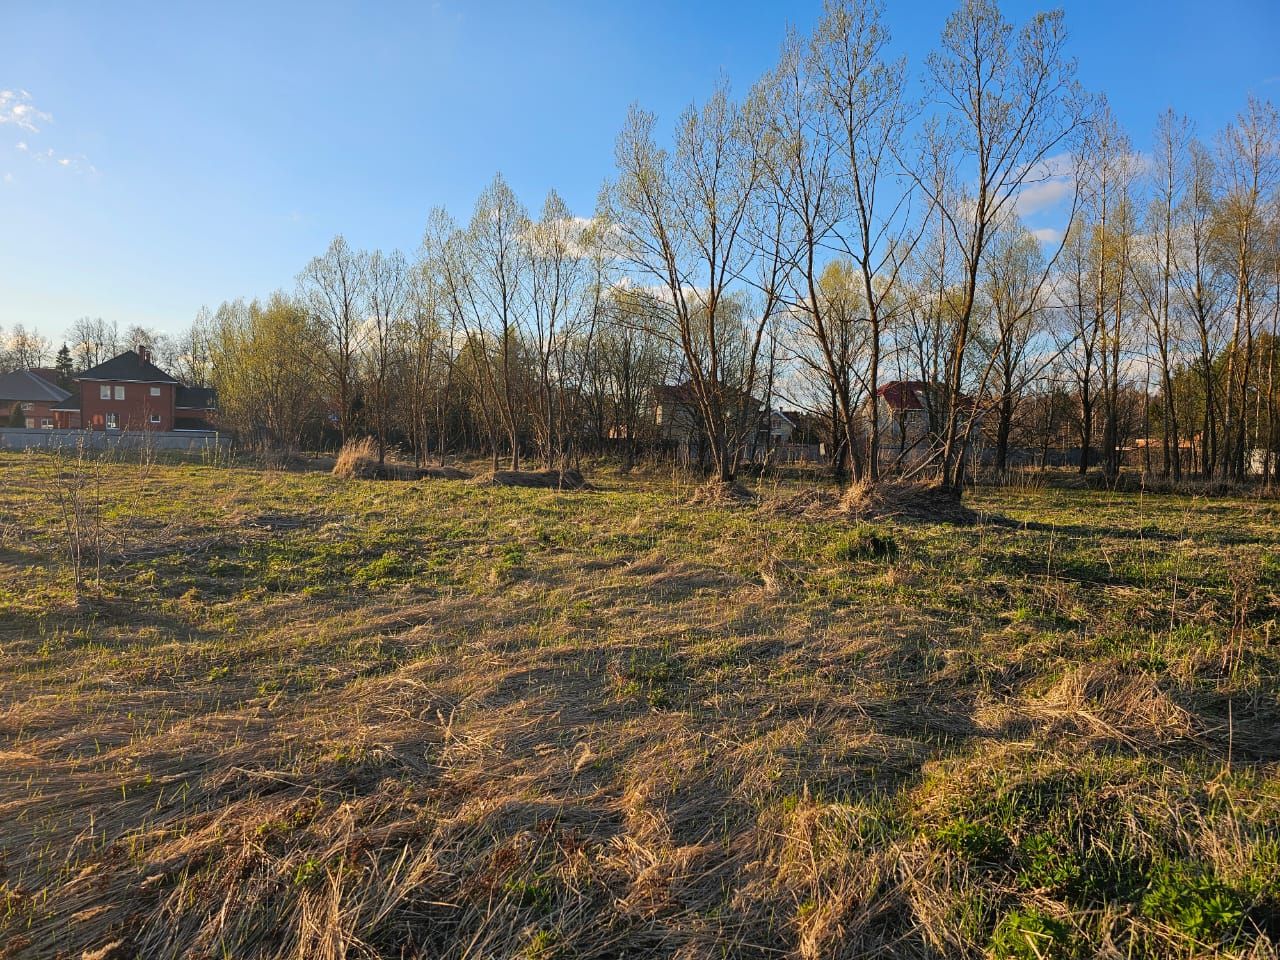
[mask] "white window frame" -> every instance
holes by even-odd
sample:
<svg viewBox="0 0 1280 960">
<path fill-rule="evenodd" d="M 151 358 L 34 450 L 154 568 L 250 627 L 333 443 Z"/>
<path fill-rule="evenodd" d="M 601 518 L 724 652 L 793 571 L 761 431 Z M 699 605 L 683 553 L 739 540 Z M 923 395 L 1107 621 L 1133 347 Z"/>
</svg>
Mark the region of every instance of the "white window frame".
<svg viewBox="0 0 1280 960">
<path fill-rule="evenodd" d="M 160 414 L 156 413 L 150 413 L 150 423 L 157 425 L 161 423 L 161 418 Z"/>
<path fill-rule="evenodd" d="M 111 400 L 111 386 L 108 384 L 100 384 L 100 399 L 105 400 Z"/>
<path fill-rule="evenodd" d="M 118 384 L 114 386 L 114 400 L 120 401 L 125 399 L 125 387 Z"/>
<path fill-rule="evenodd" d="M 150 397 L 161 397 L 161 388 L 157 386 L 152 386 L 150 389 Z"/>
<path fill-rule="evenodd" d="M 105 414 L 105 428 L 108 430 L 119 430 L 119 420 L 118 415 L 114 412 L 109 412 Z"/>
<path fill-rule="evenodd" d="M 42 418 L 41 419 L 40 425 L 42 429 L 53 429 L 53 419 L 48 417 Z"/>
</svg>

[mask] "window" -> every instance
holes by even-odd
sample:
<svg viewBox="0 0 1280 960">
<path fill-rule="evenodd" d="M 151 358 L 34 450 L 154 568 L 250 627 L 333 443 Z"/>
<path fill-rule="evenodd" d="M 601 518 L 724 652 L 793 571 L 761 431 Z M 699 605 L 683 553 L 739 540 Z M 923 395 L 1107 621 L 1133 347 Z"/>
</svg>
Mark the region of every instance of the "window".
<svg viewBox="0 0 1280 960">
<path fill-rule="evenodd" d="M 110 412 L 105 415 L 105 423 L 106 429 L 111 430 L 119 429 L 118 414 Z"/>
<path fill-rule="evenodd" d="M 46 418 L 41 418 L 40 427 L 46 429 L 53 429 L 53 422 L 52 418 Z"/>
<path fill-rule="evenodd" d="M 29 402 L 22 402 L 21 405 L 21 410 L 24 412 L 28 412 L 33 408 L 33 403 Z"/>
<path fill-rule="evenodd" d="M 107 400 L 111 399 L 111 390 L 110 386 L 106 384 L 102 384 L 100 387 L 100 399 Z"/>
<path fill-rule="evenodd" d="M 116 385 L 114 388 L 114 398 L 117 400 L 121 400 L 125 399 L 125 387 L 122 385 Z"/>
<path fill-rule="evenodd" d="M 160 387 L 154 386 L 150 388 L 150 397 L 161 397 L 161 391 Z"/>
<path fill-rule="evenodd" d="M 160 414 L 155 413 L 150 414 L 150 423 L 154 425 L 160 424 L 161 420 Z"/>
</svg>

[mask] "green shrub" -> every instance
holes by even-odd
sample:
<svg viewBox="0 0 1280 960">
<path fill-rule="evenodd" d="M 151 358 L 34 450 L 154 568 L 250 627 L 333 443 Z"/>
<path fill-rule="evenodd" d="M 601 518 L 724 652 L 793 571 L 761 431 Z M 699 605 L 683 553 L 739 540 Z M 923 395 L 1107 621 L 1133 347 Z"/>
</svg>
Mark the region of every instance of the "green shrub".
<svg viewBox="0 0 1280 960">
<path fill-rule="evenodd" d="M 855 526 L 832 546 L 832 554 L 835 560 L 849 563 L 867 560 L 893 560 L 899 555 L 899 546 L 891 534 L 871 524 L 862 523 Z"/>
<path fill-rule="evenodd" d="M 945 847 L 973 862 L 988 864 L 998 864 L 1004 862 L 1010 851 L 1009 838 L 996 827 L 962 818 L 957 818 L 936 831 L 935 839 Z"/>
<path fill-rule="evenodd" d="M 1181 863 L 1161 863 L 1151 871 L 1147 890 L 1140 901 L 1143 913 L 1176 929 L 1200 942 L 1211 944 L 1235 941 L 1240 936 L 1246 913 L 1246 906 L 1240 893 L 1220 880 L 1207 870 Z"/>
<path fill-rule="evenodd" d="M 1019 886 L 1029 890 L 1043 890 L 1059 893 L 1078 885 L 1082 872 L 1081 863 L 1073 848 L 1060 836 L 1051 831 L 1044 830 L 1031 834 L 1019 844 L 1020 868 L 1016 879 Z"/>
<path fill-rule="evenodd" d="M 1082 944 L 1067 924 L 1034 909 L 1028 909 L 1009 912 L 997 926 L 992 936 L 989 953 L 998 960 L 1063 960 L 1080 956 Z"/>
</svg>

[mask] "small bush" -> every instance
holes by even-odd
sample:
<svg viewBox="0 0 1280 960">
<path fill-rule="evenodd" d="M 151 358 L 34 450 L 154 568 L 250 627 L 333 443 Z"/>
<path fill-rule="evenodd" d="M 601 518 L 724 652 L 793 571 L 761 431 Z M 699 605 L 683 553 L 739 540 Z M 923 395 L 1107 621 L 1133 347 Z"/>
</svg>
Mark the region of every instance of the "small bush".
<svg viewBox="0 0 1280 960">
<path fill-rule="evenodd" d="M 1051 831 L 1039 831 L 1025 838 L 1018 847 L 1021 863 L 1017 878 L 1018 885 L 1027 890 L 1043 890 L 1059 893 L 1078 885 L 1082 872 L 1080 861 L 1073 849 L 1064 842 L 1064 838 Z"/>
<path fill-rule="evenodd" d="M 1246 914 L 1246 907 L 1241 894 L 1207 871 L 1184 864 L 1165 863 L 1159 865 L 1152 871 L 1148 888 L 1141 901 L 1142 912 L 1203 943 L 1212 944 L 1234 941 L 1239 937 Z"/>
<path fill-rule="evenodd" d="M 832 548 L 832 554 L 835 560 L 849 563 L 867 560 L 895 560 L 899 553 L 898 544 L 891 534 L 871 524 L 858 524 L 845 536 L 836 542 Z"/>
<path fill-rule="evenodd" d="M 1013 910 L 1004 917 L 993 933 L 990 945 L 990 955 L 999 960 L 1052 960 L 1056 958 L 1072 958 L 1081 955 L 1080 942 L 1068 925 L 1035 909 Z"/>
<path fill-rule="evenodd" d="M 935 831 L 935 839 L 944 846 L 971 861 L 986 864 L 998 864 L 1004 862 L 1010 851 L 1009 838 L 999 829 L 984 823 L 979 823 L 963 818 L 958 818 Z"/>
</svg>

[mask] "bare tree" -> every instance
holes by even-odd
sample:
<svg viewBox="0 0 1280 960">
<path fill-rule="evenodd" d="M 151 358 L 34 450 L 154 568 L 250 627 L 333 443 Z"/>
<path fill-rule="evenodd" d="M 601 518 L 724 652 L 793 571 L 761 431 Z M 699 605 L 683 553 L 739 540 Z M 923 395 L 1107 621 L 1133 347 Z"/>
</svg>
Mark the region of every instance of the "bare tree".
<svg viewBox="0 0 1280 960">
<path fill-rule="evenodd" d="M 910 215 L 912 191 L 898 164 L 898 155 L 912 111 L 906 101 L 906 60 L 886 61 L 884 51 L 890 36 L 882 23 L 883 7 L 879 2 L 853 3 L 848 0 L 829 0 L 812 42 L 820 96 L 830 121 L 822 126 L 824 136 L 834 136 L 847 217 L 834 233 L 840 250 L 857 268 L 867 327 L 866 386 L 869 406 L 868 467 L 872 479 L 879 476 L 880 420 L 879 393 L 884 335 L 898 296 L 897 285 L 902 267 L 921 237 L 923 226 L 913 225 Z"/>
<path fill-rule="evenodd" d="M 1258 317 L 1256 311 L 1265 291 L 1265 269 L 1272 261 L 1266 245 L 1265 219 L 1280 177 L 1280 117 L 1272 104 L 1251 97 L 1245 110 L 1221 135 L 1218 152 L 1223 178 L 1223 194 L 1217 206 L 1217 234 L 1222 260 L 1234 284 L 1232 335 L 1228 346 L 1224 403 L 1223 470 L 1234 479 L 1243 479 L 1246 473 L 1247 443 L 1246 419 Z"/>
<path fill-rule="evenodd" d="M 385 463 L 388 433 L 391 422 L 393 368 L 398 360 L 407 333 L 405 316 L 410 294 L 409 268 L 403 255 L 398 250 L 386 255 L 375 250 L 367 259 L 367 271 L 365 313 L 367 317 L 367 334 L 363 337 L 364 349 L 363 354 L 368 401 L 378 446 L 379 466 Z"/>
<path fill-rule="evenodd" d="M 762 172 L 760 130 L 721 86 L 700 109 L 691 107 L 681 119 L 673 155 L 658 147 L 654 139 L 655 116 L 633 107 L 616 146 L 619 179 L 606 190 L 604 205 L 620 257 L 643 283 L 654 284 L 645 314 L 653 332 L 681 356 L 716 478 L 722 483 L 734 482 L 746 435 L 757 428 L 760 414 L 754 392 L 761 385 L 760 348 L 777 297 L 777 284 L 755 281 L 766 300 L 748 308 L 740 292 L 756 262 L 750 233 Z"/>
<path fill-rule="evenodd" d="M 434 433 L 437 453 L 444 464 L 447 401 L 454 374 L 456 324 L 457 314 L 450 307 L 447 257 L 447 244 L 457 228 L 444 209 L 436 208 L 429 215 L 410 289 L 409 327 L 406 338 L 406 360 L 401 381 L 403 412 L 419 466 L 424 462 Z"/>
<path fill-rule="evenodd" d="M 546 466 L 566 455 L 566 441 L 562 413 L 565 401 L 568 347 L 579 321 L 585 318 L 584 298 L 591 293 L 589 266 L 584 247 L 583 225 L 575 220 L 559 195 L 552 191 L 547 196 L 539 222 L 530 226 L 527 239 L 530 261 L 529 280 L 529 340 L 537 362 L 538 396 L 533 411 L 532 421 L 540 457 Z"/>
<path fill-rule="evenodd" d="M 523 420 L 521 350 L 520 333 L 525 320 L 527 305 L 529 217 L 500 173 L 479 197 L 466 236 L 457 238 L 451 283 L 462 324 L 483 380 L 482 386 L 506 433 L 512 471 L 521 468 L 521 425 Z M 495 444 L 493 452 L 495 470 L 499 453 Z"/>
<path fill-rule="evenodd" d="M 1179 340 L 1173 299 L 1175 278 L 1176 212 L 1182 201 L 1185 166 L 1183 159 L 1189 139 L 1189 124 L 1169 110 L 1159 118 L 1151 161 L 1149 179 L 1152 195 L 1145 214 L 1145 227 L 1129 265 L 1136 296 L 1146 318 L 1151 342 L 1155 349 L 1159 376 L 1163 424 L 1162 437 L 1162 471 L 1180 480 L 1182 472 L 1178 412 L 1174 396 L 1174 376 L 1178 360 Z"/>
<path fill-rule="evenodd" d="M 17 369 L 31 369 L 42 367 L 51 355 L 50 341 L 35 330 L 29 330 L 20 322 L 14 326 L 8 338 L 6 351 L 8 364 Z"/>
<path fill-rule="evenodd" d="M 1092 263 L 1092 321 L 1097 332 L 1103 425 L 1102 460 L 1105 475 L 1112 478 L 1119 473 L 1124 409 L 1124 362 L 1134 333 L 1128 320 L 1131 302 L 1130 279 L 1134 237 L 1136 232 L 1134 190 L 1137 179 L 1136 157 L 1129 139 L 1104 103 L 1088 134 L 1079 168 L 1084 186 Z"/>
<path fill-rule="evenodd" d="M 992 374 L 991 400 L 996 416 L 995 469 L 1003 474 L 1007 469 L 1011 433 L 1026 387 L 1054 357 L 1033 355 L 1046 313 L 1044 290 L 1045 265 L 1039 242 L 1024 228 L 1017 223 L 1004 226 L 998 233 L 983 269 L 983 297 L 990 313 L 989 328 L 978 336 L 984 341 L 983 352 L 995 359 Z"/>
<path fill-rule="evenodd" d="M 311 320 L 312 331 L 310 355 L 319 375 L 329 388 L 329 403 L 336 407 L 337 422 L 343 441 L 353 433 L 358 375 L 357 361 L 361 351 L 366 328 L 361 313 L 366 298 L 367 256 L 351 249 L 340 234 L 330 244 L 325 254 L 310 261 L 298 277 L 299 299 L 305 306 Z"/>
<path fill-rule="evenodd" d="M 924 137 L 924 169 L 914 177 L 947 229 L 963 269 L 947 351 L 946 410 L 941 446 L 940 477 L 942 487 L 958 495 L 964 482 L 966 453 L 974 425 L 960 394 L 978 296 L 982 263 L 995 228 L 1004 220 L 1022 189 L 1051 173 L 1052 160 L 1068 146 L 1085 121 L 1085 104 L 1074 81 L 1075 65 L 1064 53 L 1066 36 L 1061 11 L 1037 14 L 1017 32 L 991 0 L 965 0 L 945 25 L 940 49 L 927 60 L 932 92 L 943 107 L 943 116 L 927 125 Z"/>
<path fill-rule="evenodd" d="M 68 335 L 71 350 L 78 370 L 84 371 L 105 361 L 121 351 L 121 339 L 115 321 L 109 323 L 102 318 L 91 318 L 86 316 L 80 318 L 73 323 Z"/>
<path fill-rule="evenodd" d="M 1220 402 L 1214 361 L 1221 349 L 1224 273 L 1213 251 L 1214 218 L 1216 214 L 1217 168 L 1212 154 L 1199 140 L 1191 139 L 1185 160 L 1185 186 L 1183 198 L 1177 213 L 1179 242 L 1174 249 L 1176 267 L 1174 276 L 1181 310 L 1185 312 L 1193 329 L 1195 352 L 1194 367 L 1200 382 L 1201 402 L 1200 475 L 1209 478 L 1218 467 Z"/>
</svg>

